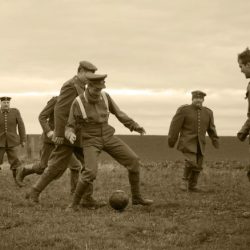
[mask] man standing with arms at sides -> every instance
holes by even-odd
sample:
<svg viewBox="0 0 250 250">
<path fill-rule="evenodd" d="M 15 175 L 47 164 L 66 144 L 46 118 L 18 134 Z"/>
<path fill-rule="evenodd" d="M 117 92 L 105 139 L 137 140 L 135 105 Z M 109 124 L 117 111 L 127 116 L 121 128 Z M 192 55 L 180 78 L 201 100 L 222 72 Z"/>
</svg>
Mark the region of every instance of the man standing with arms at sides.
<svg viewBox="0 0 250 250">
<path fill-rule="evenodd" d="M 10 103 L 11 97 L 1 97 L 0 100 L 1 100 L 0 123 L 0 165 L 3 164 L 3 159 L 5 151 L 7 153 L 8 161 L 10 165 L 10 169 L 12 170 L 13 176 L 17 185 L 20 185 L 16 181 L 16 173 L 17 169 L 22 165 L 17 155 L 18 151 L 18 145 L 25 146 L 26 136 L 24 123 L 20 114 L 19 110 L 15 108 L 10 108 Z M 18 134 L 16 133 L 18 128 Z"/>
<path fill-rule="evenodd" d="M 124 124 L 130 131 L 136 131 L 142 135 L 145 134 L 145 130 L 123 112 L 119 108 L 113 100 L 107 93 L 102 91 L 105 87 L 105 79 L 107 75 L 100 75 L 89 73 L 86 76 L 88 80 L 88 84 L 86 89 L 83 94 L 82 94 L 75 99 L 71 107 L 68 123 L 65 133 L 66 138 L 73 144 L 80 137 L 82 142 L 85 161 L 85 169 L 81 172 L 73 198 L 71 205 L 66 209 L 69 211 L 77 211 L 82 196 L 85 195 L 89 187 L 92 186 L 97 174 L 98 168 L 97 159 L 102 150 L 109 154 L 122 165 L 126 167 L 128 171 L 128 175 L 131 188 L 132 198 L 132 205 L 151 205 L 154 201 L 143 198 L 140 191 L 140 167 L 139 158 L 132 149 L 121 140 L 114 135 L 115 129 L 108 124 L 109 114 L 110 113 L 114 114 L 120 122 Z M 81 134 L 77 134 L 76 130 L 80 127 L 81 129 Z"/>
<path fill-rule="evenodd" d="M 52 97 L 44 108 L 39 115 L 38 119 L 43 130 L 42 138 L 43 144 L 42 142 L 42 147 L 40 151 L 40 162 L 36 163 L 30 167 L 23 167 L 23 166 L 18 169 L 16 179 L 20 186 L 23 186 L 23 179 L 28 175 L 36 173 L 36 174 L 41 175 L 47 167 L 49 158 L 51 153 L 55 147 L 54 143 L 52 139 L 54 132 L 54 111 L 55 105 L 57 101 L 57 97 Z M 69 164 L 71 179 L 71 194 L 73 194 L 75 190 L 78 179 L 80 168 L 81 170 L 81 164 L 72 153 L 72 157 Z"/>
<path fill-rule="evenodd" d="M 64 136 L 65 128 L 68 118 L 71 105 L 74 99 L 83 92 L 87 83 L 87 80 L 85 76 L 86 72 L 92 72 L 94 73 L 97 69 L 93 64 L 87 61 L 81 61 L 79 65 L 77 75 L 72 78 L 65 83 L 62 87 L 56 103 L 54 112 L 55 124 L 55 129 L 54 131 L 53 140 L 56 145 L 55 149 L 53 150 L 49 159 L 48 166 L 44 172 L 31 189 L 29 193 L 27 193 L 26 198 L 35 203 L 39 203 L 39 195 L 46 187 L 50 182 L 62 175 L 66 169 L 72 156 L 73 152 L 84 168 L 84 158 L 80 142 L 77 139 L 73 145 L 66 140 Z M 92 196 L 93 190 L 93 186 L 89 186 L 88 193 L 88 201 L 86 206 L 98 207 L 106 204 L 96 202 Z"/>
<path fill-rule="evenodd" d="M 202 169 L 204 155 L 205 153 L 205 136 L 207 132 L 211 140 L 214 147 L 217 148 L 219 147 L 217 132 L 214 124 L 213 111 L 203 106 L 204 98 L 207 95 L 203 92 L 198 90 L 192 92 L 192 104 L 188 105 L 184 105 L 179 108 L 174 116 L 170 125 L 168 136 L 168 143 L 170 147 L 174 147 L 177 140 L 179 138 L 177 149 L 183 153 L 185 158 L 185 163 L 182 186 L 181 185 L 181 190 L 195 192 L 200 190 L 196 188 L 198 180 L 199 175 Z"/>
<path fill-rule="evenodd" d="M 246 79 L 249 79 L 250 77 L 250 52 L 249 48 L 246 48 L 242 53 L 238 54 L 238 63 L 242 73 L 245 75 Z M 248 119 L 247 120 L 241 129 L 238 133 L 237 136 L 239 139 L 239 140 L 244 141 L 249 134 L 250 126 L 250 83 L 249 81 L 246 91 L 246 95 L 245 97 L 248 101 L 248 108 L 247 115 Z M 250 182 L 250 165 L 247 171 L 247 176 Z"/>
</svg>

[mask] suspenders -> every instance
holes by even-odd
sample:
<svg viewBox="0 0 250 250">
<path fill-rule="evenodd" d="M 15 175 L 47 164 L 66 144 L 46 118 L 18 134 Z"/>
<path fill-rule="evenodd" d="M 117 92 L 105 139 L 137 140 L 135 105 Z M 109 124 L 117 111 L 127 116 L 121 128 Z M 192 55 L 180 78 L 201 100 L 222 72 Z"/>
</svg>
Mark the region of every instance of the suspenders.
<svg viewBox="0 0 250 250">
<path fill-rule="evenodd" d="M 83 103 L 79 95 L 76 99 L 79 105 L 83 118 L 83 119 L 87 119 L 87 116 L 86 111 L 84 107 Z M 109 113 L 109 105 L 106 93 L 105 92 L 101 92 L 102 97 L 104 101 L 108 111 Z M 86 98 L 84 99 L 88 102 L 84 92 L 82 96 L 84 97 L 82 98 Z"/>
</svg>

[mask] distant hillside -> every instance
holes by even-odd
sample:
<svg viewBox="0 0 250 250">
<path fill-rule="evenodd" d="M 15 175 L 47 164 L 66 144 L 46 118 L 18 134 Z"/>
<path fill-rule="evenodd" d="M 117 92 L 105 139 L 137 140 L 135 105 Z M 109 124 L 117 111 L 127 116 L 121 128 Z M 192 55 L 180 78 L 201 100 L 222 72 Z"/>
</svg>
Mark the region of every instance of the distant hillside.
<svg viewBox="0 0 250 250">
<path fill-rule="evenodd" d="M 123 140 L 140 156 L 143 161 L 156 161 L 173 160 L 182 159 L 182 154 L 174 148 L 174 149 L 169 148 L 167 142 L 167 136 L 154 136 L 148 135 L 144 136 L 130 135 L 118 135 Z M 217 150 L 213 147 L 209 138 L 206 139 L 207 142 L 206 147 L 206 160 L 241 160 L 245 161 L 249 158 L 248 147 L 248 141 L 244 142 L 240 142 L 236 137 L 224 136 L 226 137 L 220 137 L 220 149 Z"/>
</svg>

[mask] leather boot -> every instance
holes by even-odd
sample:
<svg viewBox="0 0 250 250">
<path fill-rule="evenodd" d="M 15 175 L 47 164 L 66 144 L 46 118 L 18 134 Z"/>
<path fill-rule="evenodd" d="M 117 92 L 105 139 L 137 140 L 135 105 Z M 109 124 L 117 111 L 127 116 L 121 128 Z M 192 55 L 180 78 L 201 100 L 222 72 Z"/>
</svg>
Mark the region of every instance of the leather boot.
<svg viewBox="0 0 250 250">
<path fill-rule="evenodd" d="M 35 173 L 36 173 L 35 169 L 32 167 L 24 167 L 22 166 L 17 169 L 16 178 L 16 182 L 21 186 L 25 186 L 25 184 L 23 182 L 24 178 L 28 175 Z"/>
<path fill-rule="evenodd" d="M 73 200 L 71 204 L 66 208 L 66 211 L 71 212 L 75 212 L 79 210 L 79 204 L 81 200 L 82 197 L 87 190 L 90 184 L 86 182 L 82 182 L 78 181 L 75 192 L 73 196 Z"/>
<path fill-rule="evenodd" d="M 182 191 L 188 191 L 188 183 L 190 176 L 191 172 L 191 168 L 187 166 L 185 166 L 184 169 L 182 181 L 180 188 Z"/>
<path fill-rule="evenodd" d="M 70 182 L 71 188 L 70 193 L 73 195 L 75 191 L 77 184 L 79 176 L 79 171 L 77 170 L 70 170 Z"/>
<path fill-rule="evenodd" d="M 54 179 L 53 176 L 48 175 L 48 174 L 45 173 L 41 175 L 41 176 L 30 190 L 26 195 L 25 198 L 30 200 L 33 203 L 38 203 L 39 201 L 39 196 L 40 194 L 53 179 Z"/>
<path fill-rule="evenodd" d="M 139 172 L 131 172 L 129 171 L 128 177 L 129 175 L 129 180 L 131 188 L 132 198 L 132 205 L 146 205 L 144 206 L 151 205 L 153 202 L 153 200 L 143 198 L 141 195 L 140 190 L 140 177 Z"/>
<path fill-rule="evenodd" d="M 194 171 L 192 170 L 189 180 L 188 185 L 188 190 L 192 192 L 199 192 L 200 190 L 196 188 L 196 187 L 198 180 L 198 179 L 200 172 L 196 171 Z"/>
<path fill-rule="evenodd" d="M 247 173 L 247 176 L 250 183 L 250 169 Z"/>
</svg>

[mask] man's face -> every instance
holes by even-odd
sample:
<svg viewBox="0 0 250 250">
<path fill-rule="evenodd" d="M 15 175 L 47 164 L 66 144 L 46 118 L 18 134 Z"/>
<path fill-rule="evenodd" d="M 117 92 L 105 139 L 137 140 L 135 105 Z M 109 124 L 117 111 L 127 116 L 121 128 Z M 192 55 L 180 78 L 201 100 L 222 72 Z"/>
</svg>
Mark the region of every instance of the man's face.
<svg viewBox="0 0 250 250">
<path fill-rule="evenodd" d="M 246 75 L 245 76 L 246 78 L 250 78 L 250 62 L 246 63 L 248 64 L 243 64 L 241 60 L 240 59 L 238 60 L 239 66 L 240 68 L 242 73 Z"/>
<path fill-rule="evenodd" d="M 104 87 L 97 87 L 91 84 L 89 84 L 88 87 L 90 95 L 95 98 L 99 98 L 101 94 L 102 89 L 104 89 Z M 103 84 L 106 82 L 104 81 L 100 82 Z"/>
<path fill-rule="evenodd" d="M 204 98 L 198 97 L 196 97 L 192 99 L 192 104 L 198 107 L 201 107 L 204 101 Z"/>
<path fill-rule="evenodd" d="M 1 101 L 1 108 L 4 109 L 9 109 L 10 105 L 10 101 Z"/>
</svg>

